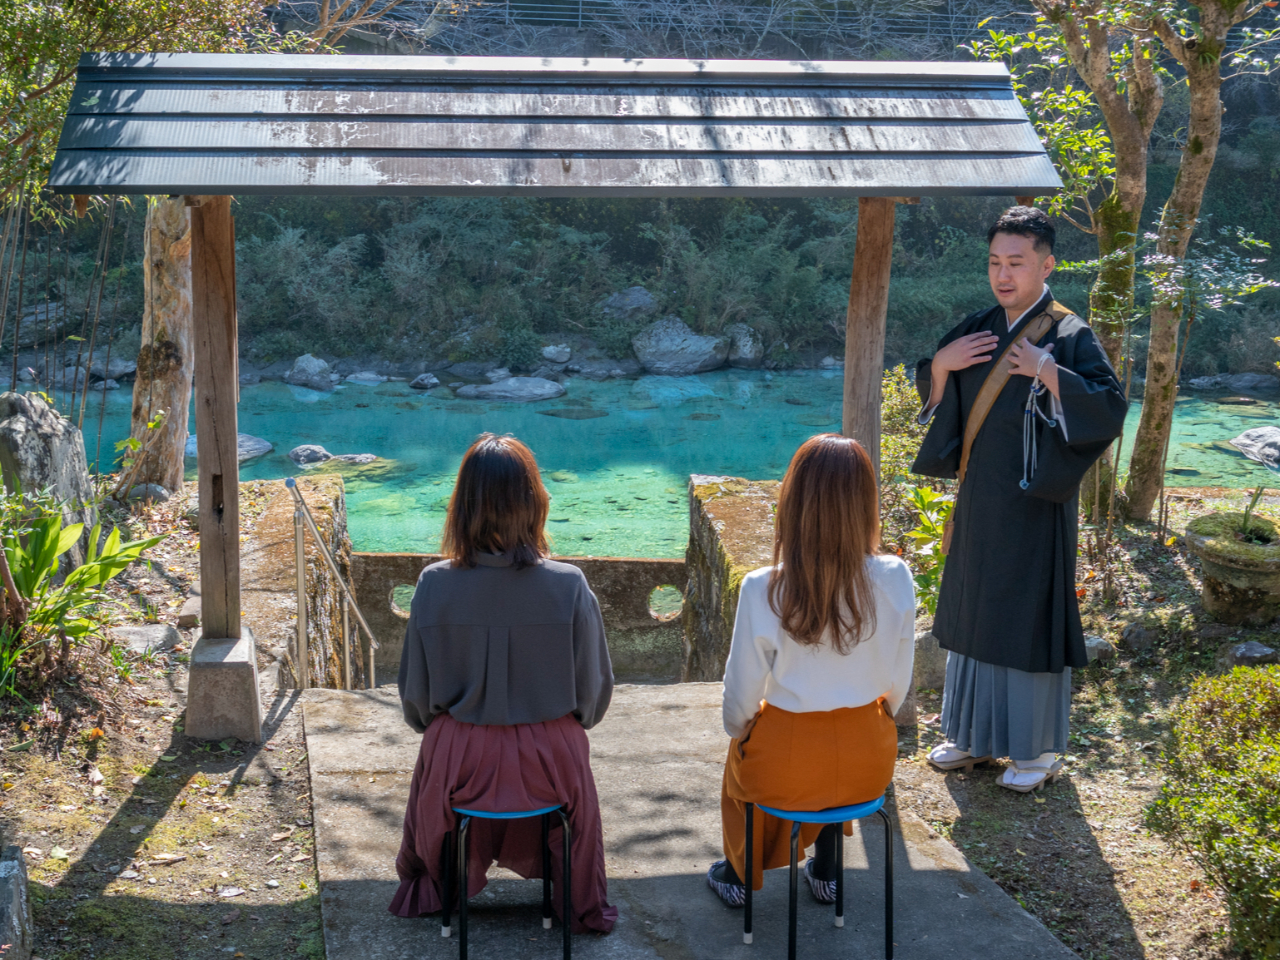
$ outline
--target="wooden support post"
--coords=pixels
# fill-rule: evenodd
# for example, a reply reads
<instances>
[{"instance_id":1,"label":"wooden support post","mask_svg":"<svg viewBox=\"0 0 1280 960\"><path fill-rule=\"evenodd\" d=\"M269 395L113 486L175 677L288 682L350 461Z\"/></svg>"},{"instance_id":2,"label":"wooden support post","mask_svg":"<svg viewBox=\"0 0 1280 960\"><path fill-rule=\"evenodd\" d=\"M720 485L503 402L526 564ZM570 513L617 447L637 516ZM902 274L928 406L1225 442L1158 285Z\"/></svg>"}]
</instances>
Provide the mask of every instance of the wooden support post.
<instances>
[{"instance_id":1,"label":"wooden support post","mask_svg":"<svg viewBox=\"0 0 1280 960\"><path fill-rule=\"evenodd\" d=\"M230 196L203 197L190 204L191 238L192 308L195 343L195 404L198 457L199 522L201 579L201 622L203 637L225 639L241 638L238 472L238 443L236 361L236 324L234 274L234 226L230 211Z\"/></svg>"},{"instance_id":2,"label":"wooden support post","mask_svg":"<svg viewBox=\"0 0 1280 960\"><path fill-rule=\"evenodd\" d=\"M842 433L860 441L871 458L879 479L880 463L881 392L888 296L894 237L895 198L863 196L860 200L846 327Z\"/></svg>"}]
</instances>

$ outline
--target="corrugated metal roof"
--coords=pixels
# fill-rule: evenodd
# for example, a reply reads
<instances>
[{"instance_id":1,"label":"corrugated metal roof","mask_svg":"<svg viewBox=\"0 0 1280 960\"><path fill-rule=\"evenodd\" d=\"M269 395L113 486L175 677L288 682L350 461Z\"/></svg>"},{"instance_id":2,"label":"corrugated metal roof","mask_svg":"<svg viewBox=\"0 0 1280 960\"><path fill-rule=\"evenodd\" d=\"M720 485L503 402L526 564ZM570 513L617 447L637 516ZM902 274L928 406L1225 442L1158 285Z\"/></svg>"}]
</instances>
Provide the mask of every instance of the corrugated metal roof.
<instances>
[{"instance_id":1,"label":"corrugated metal roof","mask_svg":"<svg viewBox=\"0 0 1280 960\"><path fill-rule=\"evenodd\" d=\"M97 194L314 194L603 196L699 195L703 196L1045 194L1062 186L1000 64L629 60L456 57L383 57L181 54L85 54L49 182L57 192Z\"/></svg>"}]
</instances>

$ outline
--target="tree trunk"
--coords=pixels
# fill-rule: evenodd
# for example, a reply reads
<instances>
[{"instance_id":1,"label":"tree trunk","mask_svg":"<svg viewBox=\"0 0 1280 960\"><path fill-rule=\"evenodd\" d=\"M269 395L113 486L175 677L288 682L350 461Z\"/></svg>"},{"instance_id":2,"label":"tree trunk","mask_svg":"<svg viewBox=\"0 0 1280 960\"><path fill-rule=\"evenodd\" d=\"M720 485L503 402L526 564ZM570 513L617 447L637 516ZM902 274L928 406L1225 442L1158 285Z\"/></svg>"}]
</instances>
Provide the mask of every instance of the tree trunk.
<instances>
[{"instance_id":1,"label":"tree trunk","mask_svg":"<svg viewBox=\"0 0 1280 960\"><path fill-rule=\"evenodd\" d=\"M148 206L144 243L144 286L146 298L133 398L131 436L146 445L149 421L161 410L166 413L158 433L144 453L135 483L155 483L174 493L182 490L189 407L194 366L191 291L191 241L189 215L181 197L155 199Z\"/></svg>"},{"instance_id":2,"label":"tree trunk","mask_svg":"<svg viewBox=\"0 0 1280 960\"><path fill-rule=\"evenodd\" d=\"M1156 248L1162 256L1183 259L1198 218L1207 181L1213 165L1220 138L1222 118L1220 56L1221 42L1216 50L1210 50L1212 34L1200 44L1204 49L1185 62L1191 97L1187 144L1183 151L1175 184L1162 210ZM1177 359L1179 328L1182 318L1181 297L1157 296L1152 303L1144 401L1133 450L1127 487L1129 516L1135 519L1148 519L1160 491L1164 468L1165 448L1169 439L1177 393Z\"/></svg>"}]
</instances>

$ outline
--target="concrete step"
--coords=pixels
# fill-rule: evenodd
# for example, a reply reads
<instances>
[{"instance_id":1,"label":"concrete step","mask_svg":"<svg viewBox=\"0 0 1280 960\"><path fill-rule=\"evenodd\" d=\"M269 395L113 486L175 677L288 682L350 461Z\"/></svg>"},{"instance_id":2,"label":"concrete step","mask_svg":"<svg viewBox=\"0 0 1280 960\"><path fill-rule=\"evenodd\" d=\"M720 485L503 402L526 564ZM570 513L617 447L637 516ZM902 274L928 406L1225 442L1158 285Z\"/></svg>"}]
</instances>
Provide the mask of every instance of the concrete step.
<instances>
[{"instance_id":1,"label":"concrete step","mask_svg":"<svg viewBox=\"0 0 1280 960\"><path fill-rule=\"evenodd\" d=\"M583 960L673 957L685 960L765 960L786 955L787 870L770 872L755 900L754 944L742 944L742 912L725 908L704 883L708 865L721 857L719 797L727 739L720 726L720 683L618 686L607 718L590 733L593 769L601 800L610 900L621 909L613 934L574 937L574 956ZM407 920L386 912L397 885L394 867L409 786L420 740L402 721L394 687L367 691L308 690L302 696L316 825L316 840L327 960L431 960L456 957L456 939L440 938L438 917ZM895 824L895 957L904 960L1067 960L1076 956L953 847L911 814L899 814ZM860 823L846 843L846 925L835 929L832 908L817 905L801 883L798 949L803 957L883 957L883 830L878 818ZM493 869L488 888L470 902L470 956L498 960L538 960L560 956L560 930L543 931L540 921L541 884Z\"/></svg>"}]
</instances>

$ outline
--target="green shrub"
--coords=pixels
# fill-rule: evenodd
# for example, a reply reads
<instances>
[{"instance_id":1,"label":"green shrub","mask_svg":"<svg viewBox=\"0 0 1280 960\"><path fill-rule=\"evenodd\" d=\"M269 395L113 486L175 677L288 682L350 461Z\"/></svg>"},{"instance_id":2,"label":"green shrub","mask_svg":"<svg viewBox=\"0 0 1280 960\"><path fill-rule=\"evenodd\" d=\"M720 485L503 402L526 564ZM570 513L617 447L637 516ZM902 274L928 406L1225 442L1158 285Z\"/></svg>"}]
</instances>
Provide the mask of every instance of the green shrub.
<instances>
[{"instance_id":1,"label":"green shrub","mask_svg":"<svg viewBox=\"0 0 1280 960\"><path fill-rule=\"evenodd\" d=\"M1147 813L1147 825L1186 850L1214 884L1226 894L1233 937L1238 947L1257 960L1280 959L1280 665L1261 668L1237 668L1231 674L1198 680L1175 718L1170 745L1164 756L1167 780Z\"/></svg>"}]
</instances>

